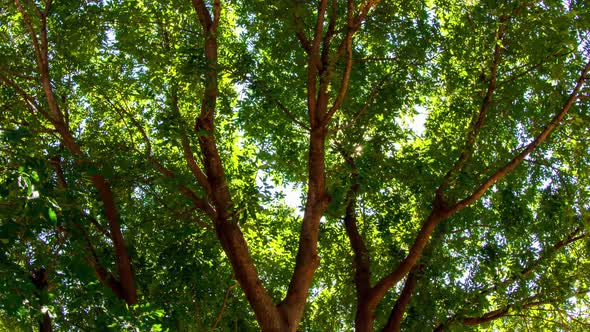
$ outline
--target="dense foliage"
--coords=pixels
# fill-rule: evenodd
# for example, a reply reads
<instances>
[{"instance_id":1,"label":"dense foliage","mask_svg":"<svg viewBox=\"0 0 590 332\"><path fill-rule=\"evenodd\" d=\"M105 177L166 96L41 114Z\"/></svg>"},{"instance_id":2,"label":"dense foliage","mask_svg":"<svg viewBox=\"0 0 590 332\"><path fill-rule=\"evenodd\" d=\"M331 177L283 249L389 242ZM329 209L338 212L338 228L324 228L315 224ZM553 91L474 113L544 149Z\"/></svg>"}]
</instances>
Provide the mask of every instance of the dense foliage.
<instances>
[{"instance_id":1,"label":"dense foliage","mask_svg":"<svg viewBox=\"0 0 590 332\"><path fill-rule=\"evenodd\" d=\"M0 0L0 330L81 331L114 330L153 331L394 331L463 330L586 331L590 325L590 7L589 1L470 0L466 1L322 0L309 1L193 0L124 1L120 0Z\"/></svg>"}]
</instances>

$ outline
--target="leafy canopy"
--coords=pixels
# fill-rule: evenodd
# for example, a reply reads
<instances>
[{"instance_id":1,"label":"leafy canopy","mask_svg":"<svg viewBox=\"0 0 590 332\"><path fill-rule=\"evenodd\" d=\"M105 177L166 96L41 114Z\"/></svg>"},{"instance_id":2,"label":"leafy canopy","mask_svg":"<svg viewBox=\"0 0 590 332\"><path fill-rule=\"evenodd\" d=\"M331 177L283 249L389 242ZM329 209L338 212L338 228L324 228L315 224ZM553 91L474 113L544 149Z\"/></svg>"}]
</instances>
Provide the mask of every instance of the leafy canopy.
<instances>
[{"instance_id":1,"label":"leafy canopy","mask_svg":"<svg viewBox=\"0 0 590 332\"><path fill-rule=\"evenodd\" d=\"M233 330L341 331L398 330L540 330L583 331L589 327L590 229L590 6L587 1L395 1L391 0L245 1L159 1L0 0L0 329L21 331L52 326L55 331L82 330L220 331Z\"/></svg>"}]
</instances>

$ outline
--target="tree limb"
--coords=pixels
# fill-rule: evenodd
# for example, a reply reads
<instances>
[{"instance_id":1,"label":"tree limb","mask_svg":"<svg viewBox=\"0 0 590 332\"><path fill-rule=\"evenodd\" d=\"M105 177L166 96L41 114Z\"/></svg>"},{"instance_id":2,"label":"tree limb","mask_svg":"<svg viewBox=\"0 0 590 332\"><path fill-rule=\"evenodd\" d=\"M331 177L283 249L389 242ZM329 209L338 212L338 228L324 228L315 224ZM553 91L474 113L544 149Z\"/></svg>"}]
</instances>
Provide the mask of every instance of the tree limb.
<instances>
[{"instance_id":1,"label":"tree limb","mask_svg":"<svg viewBox=\"0 0 590 332\"><path fill-rule=\"evenodd\" d=\"M473 152L478 134L483 126L486 115L492 104L493 95L496 89L498 66L501 60L502 48L501 43L505 34L507 17L503 17L500 21L499 26L496 33L495 44L489 82L486 94L482 102L478 116L474 118L470 126L471 128L468 134L466 142L462 151L457 161L444 177L441 184L437 190L437 196L444 197L443 191L448 187L452 176L461 171Z\"/></svg>"},{"instance_id":2,"label":"tree limb","mask_svg":"<svg viewBox=\"0 0 590 332\"><path fill-rule=\"evenodd\" d=\"M498 170L476 189L474 193L468 197L457 203L452 207L453 211L458 211L469 205L480 198L487 190L491 186L515 168L533 151L542 143L546 140L549 135L560 123L573 106L577 100L578 94L584 83L586 77L590 69L590 60L583 69L571 93L561 109L545 127L542 131L531 143L526 146L522 152L517 155L503 167Z\"/></svg>"},{"instance_id":3,"label":"tree limb","mask_svg":"<svg viewBox=\"0 0 590 332\"><path fill-rule=\"evenodd\" d=\"M412 269L408 275L401 293L396 302L390 314L388 321L382 331L385 332L395 332L400 331L402 320L407 307L410 302L412 295L424 270L425 266L421 264L417 264Z\"/></svg>"},{"instance_id":4,"label":"tree limb","mask_svg":"<svg viewBox=\"0 0 590 332\"><path fill-rule=\"evenodd\" d=\"M228 300L232 290L239 285L237 284L231 284L227 289L225 293L224 299L219 313L216 318L214 323L211 327L210 330L215 330L217 326L220 322L222 318L226 308Z\"/></svg>"}]
</instances>

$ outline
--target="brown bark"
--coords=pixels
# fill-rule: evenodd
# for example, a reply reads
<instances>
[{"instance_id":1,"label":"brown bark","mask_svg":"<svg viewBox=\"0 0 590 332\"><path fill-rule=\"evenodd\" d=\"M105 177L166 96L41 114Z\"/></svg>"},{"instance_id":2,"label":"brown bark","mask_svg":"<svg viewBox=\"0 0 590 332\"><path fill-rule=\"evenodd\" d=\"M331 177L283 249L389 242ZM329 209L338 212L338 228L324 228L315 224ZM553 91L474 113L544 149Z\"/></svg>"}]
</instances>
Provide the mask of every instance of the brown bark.
<instances>
[{"instance_id":1,"label":"brown bark","mask_svg":"<svg viewBox=\"0 0 590 332\"><path fill-rule=\"evenodd\" d=\"M262 284L250 255L247 244L239 227L233 218L231 197L218 151L215 140L214 116L218 94L217 75L218 75L217 56L218 49L216 35L215 35L220 13L220 6L219 1L215 1L213 19L203 0L193 0L192 3L202 27L205 38L204 54L206 62L205 79L205 92L202 99L201 111L196 123L195 129L203 132L199 138L199 146L204 158L203 162L208 184L211 189L208 195L215 209L214 224L217 236L223 249L230 261L235 277L244 291L249 302L263 331L284 331L286 325L270 296Z\"/></svg>"},{"instance_id":2,"label":"brown bark","mask_svg":"<svg viewBox=\"0 0 590 332\"><path fill-rule=\"evenodd\" d=\"M239 228L233 219L231 208L232 202L214 137L214 116L216 100L218 95L217 80L217 41L215 34L218 23L220 8L218 0L213 5L213 19L203 0L192 0L195 9L205 37L205 58L207 64L205 74L205 92L202 100L201 111L196 124L196 129L205 133L199 137L200 149L204 157L204 169L211 191L208 195L214 205L216 214L214 222L218 238L232 265L236 277L253 308L262 329L270 331L278 330L295 331L301 320L309 289L319 262L317 243L320 221L329 199L325 191L325 145L327 133L327 120L324 116L328 113L328 87L330 74L320 56L320 49L322 45L326 48L322 53L329 54L329 41L323 38L323 29L328 0L320 0L318 7L318 15L312 41L308 41L302 30L298 30L297 36L309 56L308 69L308 110L310 126L310 137L308 161L308 193L294 272L285 298L278 306L274 306L272 300L262 285L248 251L247 245ZM334 112L338 109L346 89L349 78L347 74L333 108ZM332 37L334 20L328 24L328 39ZM317 88L318 78L320 82L319 92Z\"/></svg>"},{"instance_id":3,"label":"brown bark","mask_svg":"<svg viewBox=\"0 0 590 332\"><path fill-rule=\"evenodd\" d=\"M114 275L109 271L100 263L99 258L94 247L91 242L90 238L84 228L80 225L78 225L78 228L82 233L84 237L87 249L90 254L85 258L88 262L93 268L98 279L104 286L110 289L114 293L117 298L125 300L126 297L125 292L121 286L120 282L116 279Z\"/></svg>"},{"instance_id":4,"label":"brown bark","mask_svg":"<svg viewBox=\"0 0 590 332\"><path fill-rule=\"evenodd\" d=\"M348 7L348 28L345 40L337 55L342 56L340 50L346 50L348 54L344 77L333 105L329 109L330 59L330 40L334 34L335 17L330 19L326 36L323 33L328 0L320 0L318 4L318 15L312 40L307 40L299 17L294 17L299 30L296 34L308 56L307 79L309 127L310 131L308 159L308 188L306 204L301 230L294 271L284 300L276 307L262 284L248 251L247 245L231 211L232 202L214 137L215 130L214 121L215 106L218 94L217 79L217 40L215 35L219 17L219 1L214 2L214 18L202 0L193 0L192 3L203 30L205 39L204 52L206 62L205 81L205 92L202 99L201 112L196 123L196 130L204 132L199 138L200 150L204 157L203 161L206 178L211 191L208 195L215 208L215 217L214 222L218 238L231 263L236 277L253 308L262 330L273 331L278 330L295 331L301 319L314 273L319 264L317 244L320 222L329 200L325 187L325 146L329 119L338 110L346 92L350 74L352 35L359 27L366 14L378 1L369 1L365 2L359 15L352 15L355 8L350 0ZM336 13L336 2L332 1L332 14Z\"/></svg>"},{"instance_id":5,"label":"brown bark","mask_svg":"<svg viewBox=\"0 0 590 332\"><path fill-rule=\"evenodd\" d=\"M494 49L492 64L490 70L490 77L485 96L482 102L478 116L474 118L463 149L457 161L451 169L447 173L437 191L437 195L443 195L443 191L450 185L451 177L455 175L461 171L471 156L474 148L477 137L484 124L487 113L492 106L493 96L496 90L498 67L500 63L502 52L502 48L501 43L505 34L507 17L500 18L500 25L497 30L495 39L496 41Z\"/></svg>"},{"instance_id":6,"label":"brown bark","mask_svg":"<svg viewBox=\"0 0 590 332\"><path fill-rule=\"evenodd\" d=\"M310 136L308 175L308 192L299 241L299 245L293 275L285 298L279 306L289 322L297 322L301 320L308 293L315 271L319 265L319 258L317 250L317 244L320 222L329 199L325 191L325 142L327 131L324 127L312 128Z\"/></svg>"},{"instance_id":7,"label":"brown bark","mask_svg":"<svg viewBox=\"0 0 590 332\"><path fill-rule=\"evenodd\" d=\"M93 175L91 179L99 193L100 198L103 203L103 208L106 216L109 222L110 232L114 247L116 264L119 275L119 281L124 294L124 298L127 303L131 305L137 303L137 295L134 283L134 278L130 260L127 251L118 219L119 217L118 211L114 201L114 197L108 181L102 175Z\"/></svg>"},{"instance_id":8,"label":"brown bark","mask_svg":"<svg viewBox=\"0 0 590 332\"><path fill-rule=\"evenodd\" d=\"M486 323L504 316L508 313L509 309L509 307L505 307L507 308L503 308L491 311L479 317L470 317L464 318L462 322L464 325L471 326L482 324Z\"/></svg>"},{"instance_id":9,"label":"brown bark","mask_svg":"<svg viewBox=\"0 0 590 332\"><path fill-rule=\"evenodd\" d=\"M85 240L86 246L89 253L87 260L94 270L99 281L106 287L112 290L117 297L124 300L126 299L126 294L119 281L105 268L101 264L95 249L86 231L81 224L76 224L77 228L81 231ZM67 190L67 185L61 164L61 157L56 155L51 161L58 179L58 186L60 189ZM99 230L102 234L112 239L111 235L93 218L90 216L86 216L91 219L91 221Z\"/></svg>"},{"instance_id":10,"label":"brown bark","mask_svg":"<svg viewBox=\"0 0 590 332\"><path fill-rule=\"evenodd\" d=\"M234 284L230 286L229 286L227 290L226 291L222 305L220 309L220 311L216 318L214 323L211 327L210 330L215 330L218 324L220 323L226 308L231 292L237 285L238 284Z\"/></svg>"},{"instance_id":11,"label":"brown bark","mask_svg":"<svg viewBox=\"0 0 590 332\"><path fill-rule=\"evenodd\" d=\"M545 127L540 134L517 155L503 167L490 176L485 182L478 187L472 195L457 203L454 207L457 211L467 206L477 200L495 183L518 166L526 157L548 138L549 134L557 127L575 103L578 97L580 91L590 70L590 60L582 70L571 93L561 109Z\"/></svg>"},{"instance_id":12,"label":"brown bark","mask_svg":"<svg viewBox=\"0 0 590 332\"><path fill-rule=\"evenodd\" d=\"M48 312L46 312L43 317L42 321L39 324L39 331L42 332L50 332L54 331L52 329L51 318Z\"/></svg>"},{"instance_id":13,"label":"brown bark","mask_svg":"<svg viewBox=\"0 0 590 332\"><path fill-rule=\"evenodd\" d=\"M468 206L477 200L495 183L501 179L519 165L524 159L529 154L545 141L549 135L559 124L574 104L587 76L590 69L590 60L582 70L570 95L559 112L552 119L538 136L517 155L503 167L498 170L481 185L468 197L450 206L445 202L442 196L442 190L437 189L437 194L433 206L433 210L423 224L418 234L405 259L388 275L379 281L372 289L370 298L366 303L367 308L363 310L373 313L379 303L388 291L401 280L412 268L417 262L437 225L464 208Z\"/></svg>"},{"instance_id":14,"label":"brown bark","mask_svg":"<svg viewBox=\"0 0 590 332\"><path fill-rule=\"evenodd\" d=\"M354 159L342 149L338 149L350 169L351 177L353 182L347 194L347 204L344 219L345 229L353 251L353 257L354 279L357 302L357 308L355 316L355 330L361 332L368 332L373 330L374 317L374 313L370 310L367 302L370 296L371 288L371 265L369 252L363 238L358 230L356 212L357 197L360 189L359 176Z\"/></svg>"},{"instance_id":15,"label":"brown bark","mask_svg":"<svg viewBox=\"0 0 590 332\"><path fill-rule=\"evenodd\" d=\"M51 85L51 79L49 69L47 30L46 24L51 2L47 2L43 13L33 4L37 10L40 24L39 31L40 38L38 38L34 27L27 13L19 0L14 0L28 29L37 57L37 63L41 81L49 112L42 112L53 125L60 136L63 144L72 154L78 158L77 165L91 165L91 161L87 159L73 136L64 120ZM124 300L129 304L137 304L137 297L131 265L121 230L117 210L109 182L101 175L92 175L91 179L104 206L104 212L109 222L110 232L113 241L115 258L121 284L124 294Z\"/></svg>"},{"instance_id":16,"label":"brown bark","mask_svg":"<svg viewBox=\"0 0 590 332\"><path fill-rule=\"evenodd\" d=\"M418 283L420 276L424 269L424 265L416 265L408 275L405 283L401 293L396 302L388 320L388 321L382 331L385 332L395 332L400 331L401 325L405 311L410 302L413 293Z\"/></svg>"},{"instance_id":17,"label":"brown bark","mask_svg":"<svg viewBox=\"0 0 590 332\"><path fill-rule=\"evenodd\" d=\"M396 269L382 279L374 286L369 303L370 307L374 311L378 304L388 291L406 276L417 262L429 240L431 235L438 224L450 216L450 211L443 207L435 205L435 207L422 226L418 234L405 259L398 265Z\"/></svg>"},{"instance_id":18,"label":"brown bark","mask_svg":"<svg viewBox=\"0 0 590 332\"><path fill-rule=\"evenodd\" d=\"M46 304L48 284L48 274L45 268L41 267L33 272L31 278L36 290L40 309L42 310ZM42 332L52 332L51 318L48 312L45 312L42 318L38 321L39 331Z\"/></svg>"},{"instance_id":19,"label":"brown bark","mask_svg":"<svg viewBox=\"0 0 590 332\"><path fill-rule=\"evenodd\" d=\"M302 317L307 295L312 282L315 271L319 265L319 258L317 248L320 221L330 199L325 187L325 148L327 133L327 127L331 118L340 107L346 91L350 76L351 64L351 56L348 54L345 70L339 91L331 107L329 105L329 88L332 71L331 64L343 54L336 52L335 59L330 59L330 41L334 34L334 17L329 20L327 34L323 33L328 0L321 0L318 4L318 14L312 40L308 42L301 30L297 31L297 36L308 55L307 74L307 103L310 128L308 163L308 183L306 203L299 240L299 244L295 267L286 297L279 306L283 314L290 323L289 329L294 330ZM348 23L347 32L342 44L347 52L351 51L353 34L360 27L360 23L366 14L378 1L369 1L365 3L361 14L354 16L355 9L350 0L347 7ZM332 1L332 14L336 13L335 5Z\"/></svg>"}]
</instances>

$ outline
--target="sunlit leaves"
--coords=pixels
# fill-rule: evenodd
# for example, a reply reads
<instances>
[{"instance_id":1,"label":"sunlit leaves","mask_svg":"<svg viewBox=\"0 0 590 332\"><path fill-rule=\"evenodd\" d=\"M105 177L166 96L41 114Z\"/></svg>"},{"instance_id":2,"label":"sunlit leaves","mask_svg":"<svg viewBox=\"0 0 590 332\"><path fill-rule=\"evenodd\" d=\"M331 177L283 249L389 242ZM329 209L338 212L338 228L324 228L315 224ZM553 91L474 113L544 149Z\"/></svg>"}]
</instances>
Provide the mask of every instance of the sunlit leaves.
<instances>
[{"instance_id":1,"label":"sunlit leaves","mask_svg":"<svg viewBox=\"0 0 590 332\"><path fill-rule=\"evenodd\" d=\"M30 278L33 269L46 266L49 274L48 307L57 329L214 330L257 330L256 321L214 233L211 220L177 190L183 186L202 198L205 192L186 167L184 144L188 141L199 167L205 164L197 150L204 135L215 135L232 198L231 215L242 229L263 284L277 303L284 296L294 265L301 222L300 201L280 192L284 188L308 189L308 154L307 55L296 34L312 39L318 9L314 1L222 1L221 23L217 31L219 86L214 132L195 129L204 90L205 59L202 28L189 1L53 1L48 20L50 84L69 130L80 145L84 158L70 154L62 145L52 123L38 112L48 107L29 33L14 2L0 2L0 173L0 330L33 325L39 314L39 297ZM354 158L358 175L357 220L372 260L373 282L390 272L407 254L421 223L431 210L436 189L462 152L470 152L465 165L451 177L445 196L451 203L463 199L534 139L561 107L588 56L589 6L583 1L432 1L420 2L383 0L368 16L353 40L351 83L341 107L327 127L326 162L328 209L321 221L318 246L321 263L314 279L301 330L352 330L356 305L352 252L341 220L353 180L352 167L343 161L342 152ZM464 330L460 320L510 306L510 315L480 329L581 328L574 319L589 320L578 310L587 305L589 241L585 237L589 224L590 179L588 125L588 85L558 129L513 172L493 186L481 199L440 225L421 261L427 266L407 312L404 329L421 331L446 323L451 330ZM100 173L111 183L139 289L140 305L128 308L98 281L91 263L93 258L117 276L102 202L89 180ZM330 66L328 97L332 103L344 72L344 59L334 60L346 32L346 2L337 0L327 13L337 27L324 66ZM473 145L464 147L491 85L496 48L500 53L489 109ZM376 311L376 326L383 325L402 285L391 290ZM42 1L22 1L35 29L41 25L32 6ZM153 165L155 159L174 176L165 176ZM531 301L545 302L531 308Z\"/></svg>"}]
</instances>

